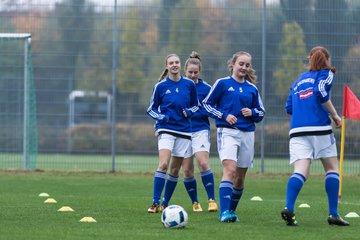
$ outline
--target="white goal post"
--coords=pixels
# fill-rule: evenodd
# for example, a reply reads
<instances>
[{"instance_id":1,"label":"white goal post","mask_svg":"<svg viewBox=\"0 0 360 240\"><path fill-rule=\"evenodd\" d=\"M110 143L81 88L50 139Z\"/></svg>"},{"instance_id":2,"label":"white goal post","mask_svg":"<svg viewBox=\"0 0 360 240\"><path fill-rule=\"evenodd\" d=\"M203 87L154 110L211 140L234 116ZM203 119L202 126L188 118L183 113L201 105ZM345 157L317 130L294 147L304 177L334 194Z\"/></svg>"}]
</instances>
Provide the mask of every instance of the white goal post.
<instances>
[{"instance_id":1,"label":"white goal post","mask_svg":"<svg viewBox=\"0 0 360 240\"><path fill-rule=\"evenodd\" d=\"M24 103L23 108L23 163L24 169L32 169L31 165L35 166L33 162L36 161L30 159L30 152L32 147L28 146L31 144L36 144L36 154L37 152L37 143L30 142L34 140L32 138L31 141L29 136L32 126L30 126L29 121L30 112L29 105L30 98L29 94L30 84L30 69L32 69L32 66L27 66L31 64L31 33L0 33L0 40L24 40L24 89L23 93L24 93L23 99ZM36 139L37 142L37 136Z\"/></svg>"}]
</instances>

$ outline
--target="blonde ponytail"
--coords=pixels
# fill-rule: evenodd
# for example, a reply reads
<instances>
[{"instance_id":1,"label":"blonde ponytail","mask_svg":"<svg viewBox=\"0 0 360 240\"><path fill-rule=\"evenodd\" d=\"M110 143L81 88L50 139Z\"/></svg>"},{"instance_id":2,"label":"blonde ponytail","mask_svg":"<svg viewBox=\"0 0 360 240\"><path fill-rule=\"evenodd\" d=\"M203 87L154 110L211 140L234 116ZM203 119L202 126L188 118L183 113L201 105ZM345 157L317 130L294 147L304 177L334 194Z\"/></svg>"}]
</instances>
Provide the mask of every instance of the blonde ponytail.
<instances>
[{"instance_id":1,"label":"blonde ponytail","mask_svg":"<svg viewBox=\"0 0 360 240\"><path fill-rule=\"evenodd\" d=\"M168 70L166 67L160 76L158 80L158 82L162 81L168 74ZM178 55L173 53L174 54L170 54L166 56L165 61L165 66L167 65L167 61L170 57L175 56L180 59Z\"/></svg>"}]
</instances>

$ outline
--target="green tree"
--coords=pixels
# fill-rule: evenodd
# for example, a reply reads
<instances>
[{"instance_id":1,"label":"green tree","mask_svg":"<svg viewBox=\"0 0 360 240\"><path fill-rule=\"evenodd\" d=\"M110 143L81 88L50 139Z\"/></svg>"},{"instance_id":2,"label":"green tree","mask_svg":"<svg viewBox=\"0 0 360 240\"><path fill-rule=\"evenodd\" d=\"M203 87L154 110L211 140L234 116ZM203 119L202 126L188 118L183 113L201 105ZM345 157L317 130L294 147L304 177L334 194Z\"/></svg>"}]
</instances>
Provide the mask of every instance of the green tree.
<instances>
[{"instance_id":1,"label":"green tree","mask_svg":"<svg viewBox=\"0 0 360 240\"><path fill-rule=\"evenodd\" d=\"M202 54L200 47L202 30L200 10L198 8L195 0L182 0L173 7L171 12L169 34L169 40L166 45L164 45L153 55L149 64L151 67L148 76L150 76L143 85L144 96L142 97L147 105L152 92L150 91L156 82L161 73L165 67L164 59L168 54L175 53L179 55L183 63L193 50ZM159 27L159 36L162 35L163 30ZM175 4L176 0L172 2ZM161 36L160 40L161 43Z\"/></svg>"},{"instance_id":2,"label":"green tree","mask_svg":"<svg viewBox=\"0 0 360 240\"><path fill-rule=\"evenodd\" d=\"M78 68L85 70L79 71L76 75L77 82L78 88L82 90L95 91L106 91L111 92L112 82L112 34L109 34L109 30L113 24L111 16L107 18L99 18L95 23L95 28L97 31L93 33L92 40L90 46L90 53L87 54L93 56L90 58L86 58L82 53L79 57L77 63Z\"/></svg>"},{"instance_id":3,"label":"green tree","mask_svg":"<svg viewBox=\"0 0 360 240\"><path fill-rule=\"evenodd\" d=\"M304 59L306 55L306 50L304 42L304 36L303 31L299 24L295 22L290 23L285 23L283 26L283 37L280 43L279 50L280 54L276 69L273 74L274 78L276 82L276 92L279 97L283 100L287 97L288 92L291 85L298 75L305 70L304 65Z\"/></svg>"},{"instance_id":4,"label":"green tree","mask_svg":"<svg viewBox=\"0 0 360 240\"><path fill-rule=\"evenodd\" d=\"M228 0L225 10L225 15L228 22L228 26L222 30L225 34L224 43L227 47L224 51L226 58L223 65L226 70L227 66L226 62L235 52L242 51L249 52L252 56L252 64L257 73L258 76L260 76L262 53L262 24L261 20L262 12L262 8L259 8L258 1L252 0L244 1Z\"/></svg>"},{"instance_id":5,"label":"green tree","mask_svg":"<svg viewBox=\"0 0 360 240\"><path fill-rule=\"evenodd\" d=\"M347 24L353 20L351 19L356 19L357 15L353 14L346 0L305 0L301 1L285 0L280 0L282 9L288 21L295 21L304 29L305 39L308 50L317 45L321 45L327 47L330 51L335 62L342 61L343 56L345 55L351 43L354 39L352 35L357 26L354 24Z\"/></svg>"},{"instance_id":6,"label":"green tree","mask_svg":"<svg viewBox=\"0 0 360 240\"><path fill-rule=\"evenodd\" d=\"M0 101L2 104L2 114L0 117L0 122L6 122L4 121L13 122L18 121L19 117L14 113L18 112L19 104L19 97L23 95L22 90L24 86L24 73L23 69L24 59L24 40L20 39L18 40L0 39ZM0 18L0 25L1 29L5 32L15 32L16 29L14 25L4 19Z\"/></svg>"},{"instance_id":7,"label":"green tree","mask_svg":"<svg viewBox=\"0 0 360 240\"><path fill-rule=\"evenodd\" d=\"M167 33L169 34L168 39L165 46L161 40L163 35L163 29L160 25L158 28L160 44L162 44L158 51L153 53L154 54L149 62L151 66L149 73L150 78L144 85L143 91L145 92L143 99L147 103L152 92L148 90L153 87L165 66L164 58L169 54L174 53L179 55L183 64L187 57L190 55L191 51L198 51L202 56L201 50L199 47L201 40L201 30L202 32L201 23L200 12L196 5L196 0L177 0L175 1L169 1L172 5L171 15L168 20L170 28Z\"/></svg>"},{"instance_id":8,"label":"green tree","mask_svg":"<svg viewBox=\"0 0 360 240\"><path fill-rule=\"evenodd\" d=\"M121 65L118 71L118 87L120 92L124 92L137 93L139 88L142 84L141 82L144 78L144 72L143 67L145 62L144 55L145 50L143 46L144 46L144 42L143 33L144 25L138 11L134 10L130 10L124 23L124 33L122 37L122 45L120 49L120 59Z\"/></svg>"},{"instance_id":9,"label":"green tree","mask_svg":"<svg viewBox=\"0 0 360 240\"><path fill-rule=\"evenodd\" d=\"M343 68L344 57L358 37L355 33L354 35L356 24L348 24L353 22L353 16L351 10L348 5L348 1L344 0L316 0L315 4L314 23L314 30L317 34L313 35L314 39L313 45L321 45L326 47L329 49L331 56L331 63L339 69ZM332 87L332 98L334 103L341 102L342 98L342 87ZM342 71L338 71L336 75L336 79L346 79L346 73ZM336 85L339 82L335 82Z\"/></svg>"},{"instance_id":10,"label":"green tree","mask_svg":"<svg viewBox=\"0 0 360 240\"><path fill-rule=\"evenodd\" d=\"M124 29L122 37L122 45L120 49L120 66L117 72L117 84L119 93L122 95L125 108L124 112L128 121L130 121L134 113L134 105L139 104L139 94L143 84L146 80L144 71L145 61L145 38L144 40L145 25L139 13L136 9L132 9L127 13L127 17L123 26Z\"/></svg>"},{"instance_id":11,"label":"green tree","mask_svg":"<svg viewBox=\"0 0 360 240\"><path fill-rule=\"evenodd\" d=\"M256 56L259 56L261 53L261 21L262 11L259 7L256 1L245 1L229 0L227 4L225 16L227 17L228 23L228 28L224 29L226 36L226 43L228 46L227 53L228 59L234 53L238 51L246 51L250 53L253 57L252 61L254 66L260 66L259 62Z\"/></svg>"},{"instance_id":12,"label":"green tree","mask_svg":"<svg viewBox=\"0 0 360 240\"><path fill-rule=\"evenodd\" d=\"M314 9L314 0L304 0L300 1L288 0L280 0L280 3L282 11L283 12L287 22L292 22L294 21L298 23L304 31L305 35L312 32L314 24L311 20L313 19L314 12L313 7ZM308 47L311 43L311 38L309 37L305 37L305 42Z\"/></svg>"},{"instance_id":13,"label":"green tree","mask_svg":"<svg viewBox=\"0 0 360 240\"><path fill-rule=\"evenodd\" d=\"M197 4L200 9L202 29L202 35L200 44L201 48L201 52L198 52L202 55L203 68L201 76L209 83L212 84L219 78L224 76L228 71L225 66L226 66L226 60L228 60L221 57L228 47L224 43L224 39L226 39L226 35L221 29L227 29L228 25L228 21L226 18L224 9L213 6L212 0L197 0Z\"/></svg>"},{"instance_id":14,"label":"green tree","mask_svg":"<svg viewBox=\"0 0 360 240\"><path fill-rule=\"evenodd\" d=\"M74 78L76 70L76 65L78 58L81 53L86 54L89 50L89 46L91 37L93 32L94 20L94 9L93 5L89 3L85 0L67 0L55 4L55 16L57 16L59 28L60 26L59 32L64 49L64 61L62 62L68 70L69 77L72 79ZM77 86L73 86L74 89Z\"/></svg>"},{"instance_id":15,"label":"green tree","mask_svg":"<svg viewBox=\"0 0 360 240\"><path fill-rule=\"evenodd\" d=\"M345 55L351 45L350 43L353 41L353 37L347 37L352 35L353 30L352 24L348 24L352 19L352 15L349 7L346 0L316 0L315 5L314 24L313 24L315 32L316 32L314 42L320 45L324 45L330 50L333 60L338 61L342 61L343 56Z\"/></svg>"},{"instance_id":16,"label":"green tree","mask_svg":"<svg viewBox=\"0 0 360 240\"><path fill-rule=\"evenodd\" d=\"M355 22L358 17L357 11L349 7L350 5L350 1L344 0L307 0L301 1L285 0L281 0L283 10L289 18L297 21L303 28L305 36L305 40L308 52L313 47L321 45L329 49L331 55L332 65L342 69L345 55L349 50L358 37L356 33L359 28L356 24L348 24L354 22ZM334 87L332 91L333 100L334 102L341 101L341 88ZM346 79L346 73L339 71L336 75L336 79ZM351 2L351 6L357 5Z\"/></svg>"},{"instance_id":17,"label":"green tree","mask_svg":"<svg viewBox=\"0 0 360 240\"><path fill-rule=\"evenodd\" d=\"M0 39L0 48L1 52L0 63L0 68L6 68L6 65L15 65L18 61L19 59L15 57L11 57L11 53L18 52L22 55L24 50L23 44L24 44L23 40L18 40ZM2 18L0 18L0 27L4 33L5 32L12 33L16 32L16 28L11 22L6 20ZM1 71L0 77L2 77L4 72L5 71ZM18 54L14 54L12 55L16 55ZM8 57L4 56L8 55Z\"/></svg>"},{"instance_id":18,"label":"green tree","mask_svg":"<svg viewBox=\"0 0 360 240\"><path fill-rule=\"evenodd\" d=\"M360 43L359 43L350 48L349 51L344 59L344 67L346 70L347 74L345 80L345 84L348 84L350 88L354 90L354 92L360 92L360 78L359 74L360 64Z\"/></svg>"},{"instance_id":19,"label":"green tree","mask_svg":"<svg viewBox=\"0 0 360 240\"><path fill-rule=\"evenodd\" d=\"M157 24L160 31L159 32L159 39L160 47L168 43L169 39L170 23L171 16L172 10L176 5L179 1L180 0L162 0L161 3L161 8L159 13L158 24Z\"/></svg>"},{"instance_id":20,"label":"green tree","mask_svg":"<svg viewBox=\"0 0 360 240\"><path fill-rule=\"evenodd\" d=\"M176 6L172 12L170 26L171 24L170 32L168 49L169 53L176 53L183 57L188 57L193 50L198 51L201 55L201 49L199 49L199 44L201 39L201 35L202 27L200 17L200 12L196 5L196 0L181 0Z\"/></svg>"}]
</instances>

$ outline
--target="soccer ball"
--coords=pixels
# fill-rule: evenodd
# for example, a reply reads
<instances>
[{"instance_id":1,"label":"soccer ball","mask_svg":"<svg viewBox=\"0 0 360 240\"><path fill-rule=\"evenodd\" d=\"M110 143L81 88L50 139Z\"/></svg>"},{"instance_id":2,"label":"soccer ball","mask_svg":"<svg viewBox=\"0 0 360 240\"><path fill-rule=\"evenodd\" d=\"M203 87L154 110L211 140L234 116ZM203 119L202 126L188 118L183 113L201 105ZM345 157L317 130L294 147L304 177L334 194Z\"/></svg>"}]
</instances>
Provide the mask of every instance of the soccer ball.
<instances>
[{"instance_id":1,"label":"soccer ball","mask_svg":"<svg viewBox=\"0 0 360 240\"><path fill-rule=\"evenodd\" d=\"M184 208L178 205L171 205L166 208L163 211L161 215L161 220L165 228L183 228L187 225L188 219L188 215Z\"/></svg>"}]
</instances>

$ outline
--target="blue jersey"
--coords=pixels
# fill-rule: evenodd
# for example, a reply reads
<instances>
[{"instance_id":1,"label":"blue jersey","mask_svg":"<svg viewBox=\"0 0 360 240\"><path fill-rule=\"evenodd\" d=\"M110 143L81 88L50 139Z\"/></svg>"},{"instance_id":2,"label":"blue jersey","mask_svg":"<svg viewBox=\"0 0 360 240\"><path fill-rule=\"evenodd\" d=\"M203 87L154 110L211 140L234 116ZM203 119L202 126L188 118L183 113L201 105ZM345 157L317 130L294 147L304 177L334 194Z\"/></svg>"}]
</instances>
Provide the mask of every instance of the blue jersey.
<instances>
[{"instance_id":1,"label":"blue jersey","mask_svg":"<svg viewBox=\"0 0 360 240\"><path fill-rule=\"evenodd\" d=\"M195 132L203 130L210 130L210 126L208 113L207 112L202 105L201 105L198 111L193 115L191 119L192 123L192 131ZM197 94L199 102L202 103L203 100L208 94L210 92L211 86L203 80L199 79L198 83L194 85L196 85Z\"/></svg>"},{"instance_id":2,"label":"blue jersey","mask_svg":"<svg viewBox=\"0 0 360 240\"><path fill-rule=\"evenodd\" d=\"M248 132L255 131L255 124L253 123L259 122L263 119L265 112L258 90L255 85L246 80L241 84L231 77L225 77L216 81L208 95L203 101L204 106L210 115L212 117L216 119L216 127L226 127L238 129ZM226 122L226 117L230 114L234 115L237 119L237 124L231 125ZM240 111L244 108L249 108L252 112L252 116L248 117L244 117Z\"/></svg>"},{"instance_id":3,"label":"blue jersey","mask_svg":"<svg viewBox=\"0 0 360 240\"><path fill-rule=\"evenodd\" d=\"M156 120L155 128L157 132L163 131L181 135L190 136L192 132L191 123L191 115L199 109L196 89L193 81L187 78L181 77L179 81L173 81L167 77L167 78L155 85L147 113L149 116ZM185 110L187 114L187 118L186 119L182 111Z\"/></svg>"},{"instance_id":4,"label":"blue jersey","mask_svg":"<svg viewBox=\"0 0 360 240\"><path fill-rule=\"evenodd\" d=\"M333 82L333 77L334 75L331 70L320 70L318 71L307 71L301 74L299 78L293 83L290 89L290 93L287 99L286 106L286 112L292 115L289 134L304 135L317 135L322 132L325 134L332 131L331 121L328 110L322 105L330 99L330 92Z\"/></svg>"}]
</instances>

